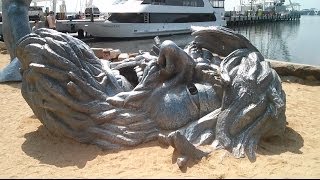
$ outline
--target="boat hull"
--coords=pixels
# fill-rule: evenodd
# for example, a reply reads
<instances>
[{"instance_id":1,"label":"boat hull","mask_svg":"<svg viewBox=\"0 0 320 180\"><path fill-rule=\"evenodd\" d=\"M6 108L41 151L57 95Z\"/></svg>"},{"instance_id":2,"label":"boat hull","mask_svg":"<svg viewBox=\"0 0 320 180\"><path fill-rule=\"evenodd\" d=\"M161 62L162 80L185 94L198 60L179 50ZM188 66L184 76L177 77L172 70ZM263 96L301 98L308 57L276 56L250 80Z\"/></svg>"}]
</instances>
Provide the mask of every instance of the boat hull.
<instances>
[{"instance_id":1,"label":"boat hull","mask_svg":"<svg viewBox=\"0 0 320 180\"><path fill-rule=\"evenodd\" d=\"M219 22L215 21L207 22L203 22L181 23L114 23L107 21L105 22L91 22L84 26L83 27L84 31L91 35L95 37L113 37L117 38L134 37L146 37L164 35L182 34L191 32L191 26L202 26L206 27L211 26L225 26L227 22L223 21Z\"/></svg>"}]
</instances>

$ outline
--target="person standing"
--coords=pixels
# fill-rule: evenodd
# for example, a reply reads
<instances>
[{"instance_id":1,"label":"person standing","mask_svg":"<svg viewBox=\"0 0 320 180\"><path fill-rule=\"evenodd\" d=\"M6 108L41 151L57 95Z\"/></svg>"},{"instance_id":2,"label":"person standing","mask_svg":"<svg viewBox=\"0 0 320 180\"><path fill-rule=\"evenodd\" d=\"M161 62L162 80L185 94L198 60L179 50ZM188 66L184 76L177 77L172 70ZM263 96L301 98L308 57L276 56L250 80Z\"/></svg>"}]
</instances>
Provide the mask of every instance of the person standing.
<instances>
[{"instance_id":1,"label":"person standing","mask_svg":"<svg viewBox=\"0 0 320 180\"><path fill-rule=\"evenodd\" d=\"M49 14L46 19L48 23L49 28L52 29L56 30L56 19L53 11L50 11Z\"/></svg>"}]
</instances>

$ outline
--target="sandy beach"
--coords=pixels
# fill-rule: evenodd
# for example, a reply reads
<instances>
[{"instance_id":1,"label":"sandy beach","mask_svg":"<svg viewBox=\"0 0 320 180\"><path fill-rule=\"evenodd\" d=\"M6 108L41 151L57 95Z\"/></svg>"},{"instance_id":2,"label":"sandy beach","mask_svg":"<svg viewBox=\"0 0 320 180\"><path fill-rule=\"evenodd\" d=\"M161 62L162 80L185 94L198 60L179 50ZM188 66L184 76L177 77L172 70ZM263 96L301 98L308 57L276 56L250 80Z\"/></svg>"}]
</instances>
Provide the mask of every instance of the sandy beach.
<instances>
[{"instance_id":1,"label":"sandy beach","mask_svg":"<svg viewBox=\"0 0 320 180\"><path fill-rule=\"evenodd\" d=\"M21 83L6 83L0 84L0 169L0 178L320 178L320 85L315 83L301 84L283 82L283 88L286 92L287 102L286 116L288 123L284 137L272 139L268 142L261 143L258 149L256 162L252 163L246 158L236 159L226 151L222 150L212 152L208 158L204 158L198 163L182 172L172 160L173 147L163 148L156 142L145 144L136 148L119 151L103 151L96 146L83 144L64 138L60 138L50 134L35 116L23 98L20 91ZM9 62L9 54L0 54L0 68L5 67Z\"/></svg>"}]
</instances>

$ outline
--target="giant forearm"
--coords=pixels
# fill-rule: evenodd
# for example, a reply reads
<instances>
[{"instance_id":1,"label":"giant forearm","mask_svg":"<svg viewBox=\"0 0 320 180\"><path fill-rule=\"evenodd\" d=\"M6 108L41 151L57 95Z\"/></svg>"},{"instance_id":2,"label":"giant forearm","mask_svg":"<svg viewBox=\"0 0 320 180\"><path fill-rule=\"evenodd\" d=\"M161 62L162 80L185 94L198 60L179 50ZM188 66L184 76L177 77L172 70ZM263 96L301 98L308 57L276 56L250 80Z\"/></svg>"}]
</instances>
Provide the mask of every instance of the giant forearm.
<instances>
[{"instance_id":1,"label":"giant forearm","mask_svg":"<svg viewBox=\"0 0 320 180\"><path fill-rule=\"evenodd\" d=\"M28 14L28 10L31 0L2 0L2 5L3 23L3 27L4 39L7 47L10 53L11 59L15 58L16 56L16 44L19 39L24 36L30 33L31 31L29 23Z\"/></svg>"}]
</instances>

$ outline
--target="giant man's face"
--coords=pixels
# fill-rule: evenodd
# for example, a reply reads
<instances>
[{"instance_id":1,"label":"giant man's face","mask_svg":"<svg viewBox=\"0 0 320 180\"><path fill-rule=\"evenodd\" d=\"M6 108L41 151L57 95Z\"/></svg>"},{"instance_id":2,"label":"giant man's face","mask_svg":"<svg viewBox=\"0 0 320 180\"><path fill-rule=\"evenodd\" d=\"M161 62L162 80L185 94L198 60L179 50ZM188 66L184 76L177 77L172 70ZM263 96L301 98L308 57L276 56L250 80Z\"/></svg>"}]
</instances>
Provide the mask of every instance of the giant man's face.
<instances>
[{"instance_id":1,"label":"giant man's face","mask_svg":"<svg viewBox=\"0 0 320 180\"><path fill-rule=\"evenodd\" d=\"M197 58L193 58L171 41L164 41L161 45L158 59L147 66L141 81L134 89L133 92L147 91L148 92L140 107L150 113L150 118L156 122L163 129L176 129L185 125L189 122L197 120L212 111L219 108L221 105L221 96L218 95L214 87L215 83L214 71L218 71L218 67L214 66L210 60L201 60L201 54L192 51L192 56Z\"/></svg>"}]
</instances>

